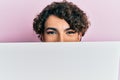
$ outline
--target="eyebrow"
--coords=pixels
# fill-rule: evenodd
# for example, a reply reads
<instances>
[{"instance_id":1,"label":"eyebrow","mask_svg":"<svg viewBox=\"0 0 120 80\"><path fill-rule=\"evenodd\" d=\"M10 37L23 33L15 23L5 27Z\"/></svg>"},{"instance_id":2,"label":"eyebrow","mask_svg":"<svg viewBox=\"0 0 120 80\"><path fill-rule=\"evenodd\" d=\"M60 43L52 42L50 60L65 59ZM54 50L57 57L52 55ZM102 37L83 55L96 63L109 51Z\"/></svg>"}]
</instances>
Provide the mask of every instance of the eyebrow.
<instances>
[{"instance_id":1,"label":"eyebrow","mask_svg":"<svg viewBox=\"0 0 120 80\"><path fill-rule=\"evenodd\" d=\"M45 29L45 31L50 30L58 31L57 30L56 28L49 27ZM72 30L73 30L75 29L67 28L63 31Z\"/></svg>"},{"instance_id":2,"label":"eyebrow","mask_svg":"<svg viewBox=\"0 0 120 80\"><path fill-rule=\"evenodd\" d=\"M57 29L50 27L49 27L45 29L45 31L50 30L58 31L57 30Z\"/></svg>"},{"instance_id":3,"label":"eyebrow","mask_svg":"<svg viewBox=\"0 0 120 80\"><path fill-rule=\"evenodd\" d=\"M70 30L75 30L71 28L67 28L66 30L65 28L65 31Z\"/></svg>"}]
</instances>

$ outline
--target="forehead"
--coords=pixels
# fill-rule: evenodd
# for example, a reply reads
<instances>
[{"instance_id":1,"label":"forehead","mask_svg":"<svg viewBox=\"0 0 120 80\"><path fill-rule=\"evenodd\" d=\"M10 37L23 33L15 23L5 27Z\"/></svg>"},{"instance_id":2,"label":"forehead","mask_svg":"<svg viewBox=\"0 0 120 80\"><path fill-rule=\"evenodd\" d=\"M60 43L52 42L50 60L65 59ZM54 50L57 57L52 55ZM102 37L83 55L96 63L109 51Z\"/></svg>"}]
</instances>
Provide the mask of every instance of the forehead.
<instances>
[{"instance_id":1,"label":"forehead","mask_svg":"<svg viewBox=\"0 0 120 80\"><path fill-rule=\"evenodd\" d=\"M50 15L47 19L45 23L45 28L51 27L54 28L59 29L63 29L70 28L69 24L65 21L65 20L53 15Z\"/></svg>"}]
</instances>

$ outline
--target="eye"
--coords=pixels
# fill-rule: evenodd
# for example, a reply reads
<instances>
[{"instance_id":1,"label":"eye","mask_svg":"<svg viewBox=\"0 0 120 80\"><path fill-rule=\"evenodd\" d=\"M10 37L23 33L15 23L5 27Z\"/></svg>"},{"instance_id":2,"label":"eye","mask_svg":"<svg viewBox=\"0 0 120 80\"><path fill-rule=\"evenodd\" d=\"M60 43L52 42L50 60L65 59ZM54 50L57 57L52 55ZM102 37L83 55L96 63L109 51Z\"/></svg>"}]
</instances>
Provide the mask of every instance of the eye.
<instances>
[{"instance_id":1,"label":"eye","mask_svg":"<svg viewBox=\"0 0 120 80\"><path fill-rule=\"evenodd\" d=\"M45 33L50 34L56 34L56 32L54 31L48 31Z\"/></svg>"},{"instance_id":2,"label":"eye","mask_svg":"<svg viewBox=\"0 0 120 80\"><path fill-rule=\"evenodd\" d=\"M73 31L67 31L66 34L75 34L77 32Z\"/></svg>"}]
</instances>

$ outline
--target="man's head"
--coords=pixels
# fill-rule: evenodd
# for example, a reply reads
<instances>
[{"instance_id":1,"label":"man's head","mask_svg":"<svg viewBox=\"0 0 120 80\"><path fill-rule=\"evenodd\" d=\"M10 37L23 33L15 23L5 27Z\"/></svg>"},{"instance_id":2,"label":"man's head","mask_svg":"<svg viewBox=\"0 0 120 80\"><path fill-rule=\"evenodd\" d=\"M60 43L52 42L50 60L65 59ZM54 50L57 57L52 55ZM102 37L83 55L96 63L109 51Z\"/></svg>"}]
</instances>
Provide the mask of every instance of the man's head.
<instances>
[{"instance_id":1,"label":"man's head","mask_svg":"<svg viewBox=\"0 0 120 80\"><path fill-rule=\"evenodd\" d=\"M36 33L41 40L41 41L46 42L77 42L81 40L82 36L84 36L84 35L87 30L89 26L89 22L87 17L85 13L79 8L71 2L64 1L62 2L54 2L43 9L43 10L34 20L33 24L33 28Z\"/></svg>"}]
</instances>

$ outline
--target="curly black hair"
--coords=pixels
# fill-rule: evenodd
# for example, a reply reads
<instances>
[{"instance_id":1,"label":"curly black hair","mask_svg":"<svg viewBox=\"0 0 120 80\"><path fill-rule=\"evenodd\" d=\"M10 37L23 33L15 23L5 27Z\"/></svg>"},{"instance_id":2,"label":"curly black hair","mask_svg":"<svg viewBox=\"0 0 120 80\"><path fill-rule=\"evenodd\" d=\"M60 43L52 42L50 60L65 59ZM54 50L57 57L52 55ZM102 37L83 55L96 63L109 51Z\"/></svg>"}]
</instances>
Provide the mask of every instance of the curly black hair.
<instances>
[{"instance_id":1,"label":"curly black hair","mask_svg":"<svg viewBox=\"0 0 120 80\"><path fill-rule=\"evenodd\" d=\"M89 23L88 18L86 14L87 13L83 13L85 12L79 8L74 4L71 2L63 1L61 2L54 2L49 5L46 6L41 13L37 15L37 16L34 20L33 24L33 28L36 33L37 35L38 33L38 37L41 37L43 33L44 35L44 28L45 28L44 26L47 19L50 15L54 15L60 18L65 20L70 26L70 28L78 32L81 32L83 37L85 33L89 27Z\"/></svg>"}]
</instances>

